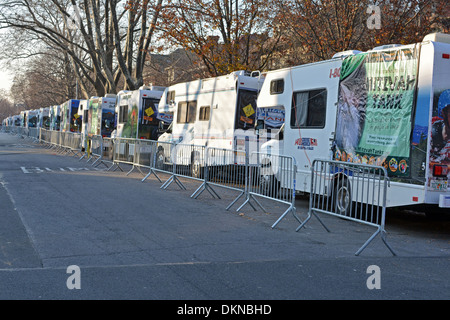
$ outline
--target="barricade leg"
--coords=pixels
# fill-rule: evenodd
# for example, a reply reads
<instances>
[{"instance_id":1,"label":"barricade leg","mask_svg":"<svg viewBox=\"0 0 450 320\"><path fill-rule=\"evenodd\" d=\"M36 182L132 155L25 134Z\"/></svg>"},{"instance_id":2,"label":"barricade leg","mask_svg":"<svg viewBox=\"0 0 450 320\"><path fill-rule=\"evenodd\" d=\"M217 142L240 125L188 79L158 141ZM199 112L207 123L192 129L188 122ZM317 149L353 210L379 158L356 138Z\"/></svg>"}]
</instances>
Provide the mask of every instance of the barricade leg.
<instances>
[{"instance_id":1,"label":"barricade leg","mask_svg":"<svg viewBox=\"0 0 450 320\"><path fill-rule=\"evenodd\" d=\"M311 218L314 215L326 230L330 231L318 216L317 213L321 213L330 215L344 219L376 227L377 229L370 237L357 251L354 255L359 255L374 239L377 235L381 234L381 239L391 253L395 256L396 254L386 240L386 233L384 228L385 222L386 199L388 176L385 168L380 166L352 163L348 163L336 161L314 160L311 170L311 183L308 216L306 220L298 227L296 231L300 231Z\"/></svg>"},{"instance_id":2,"label":"barricade leg","mask_svg":"<svg viewBox=\"0 0 450 320\"><path fill-rule=\"evenodd\" d=\"M153 174L161 184L162 182L162 181L157 174L153 168L150 168L148 174L146 175L145 176L141 181L144 182L149 176Z\"/></svg>"}]
</instances>

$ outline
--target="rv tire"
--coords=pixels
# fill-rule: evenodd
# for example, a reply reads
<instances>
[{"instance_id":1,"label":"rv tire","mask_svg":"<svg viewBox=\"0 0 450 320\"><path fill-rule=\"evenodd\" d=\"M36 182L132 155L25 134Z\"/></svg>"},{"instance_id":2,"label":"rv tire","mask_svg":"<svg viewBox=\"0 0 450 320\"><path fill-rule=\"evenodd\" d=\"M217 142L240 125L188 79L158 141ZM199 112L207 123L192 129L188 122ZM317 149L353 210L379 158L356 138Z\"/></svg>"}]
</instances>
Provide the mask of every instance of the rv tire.
<instances>
[{"instance_id":1,"label":"rv tire","mask_svg":"<svg viewBox=\"0 0 450 320\"><path fill-rule=\"evenodd\" d=\"M333 205L335 213L342 215L348 216L350 214L351 202L352 197L351 196L351 189L349 181L346 179L341 177L337 179L337 183L334 188L334 193L332 198L333 200Z\"/></svg>"},{"instance_id":2,"label":"rv tire","mask_svg":"<svg viewBox=\"0 0 450 320\"><path fill-rule=\"evenodd\" d=\"M202 178L202 168L200 158L200 154L197 152L193 152L191 156L191 177L196 178Z\"/></svg>"},{"instance_id":3,"label":"rv tire","mask_svg":"<svg viewBox=\"0 0 450 320\"><path fill-rule=\"evenodd\" d=\"M163 170L164 168L164 161L165 163L164 149L161 147L159 147L159 148L156 155L155 164L155 168Z\"/></svg>"}]
</instances>

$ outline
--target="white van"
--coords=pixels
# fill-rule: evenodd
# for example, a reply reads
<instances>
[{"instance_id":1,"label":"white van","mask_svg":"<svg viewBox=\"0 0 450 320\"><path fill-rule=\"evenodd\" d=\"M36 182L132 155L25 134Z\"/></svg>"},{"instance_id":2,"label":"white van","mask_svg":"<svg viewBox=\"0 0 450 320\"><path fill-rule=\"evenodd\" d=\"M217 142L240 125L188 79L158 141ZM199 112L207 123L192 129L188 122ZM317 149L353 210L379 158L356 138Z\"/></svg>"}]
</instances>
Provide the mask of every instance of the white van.
<instances>
[{"instance_id":1,"label":"white van","mask_svg":"<svg viewBox=\"0 0 450 320\"><path fill-rule=\"evenodd\" d=\"M158 141L165 142L174 142L178 143L229 149L243 147L248 136L254 137L254 129L256 121L256 100L265 78L258 72L237 71L227 75L176 84L169 87L161 99L162 107L174 112L172 124L167 131L160 136Z\"/></svg>"}]
</instances>

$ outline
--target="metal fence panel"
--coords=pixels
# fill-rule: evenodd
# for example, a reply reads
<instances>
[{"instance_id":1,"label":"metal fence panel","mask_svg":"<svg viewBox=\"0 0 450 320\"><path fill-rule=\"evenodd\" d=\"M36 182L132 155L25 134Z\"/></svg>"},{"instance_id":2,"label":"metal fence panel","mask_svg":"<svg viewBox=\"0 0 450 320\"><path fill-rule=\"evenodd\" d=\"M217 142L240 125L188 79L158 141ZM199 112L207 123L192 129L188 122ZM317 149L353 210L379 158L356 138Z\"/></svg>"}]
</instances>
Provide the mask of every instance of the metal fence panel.
<instances>
[{"instance_id":1,"label":"metal fence panel","mask_svg":"<svg viewBox=\"0 0 450 320\"><path fill-rule=\"evenodd\" d=\"M329 230L315 213L323 213L372 226L378 229L355 254L359 255L373 239L377 235L381 233L382 240L391 252L396 255L386 240L385 223L386 201L386 195L388 183L387 171L384 167L369 165L335 161L319 160L314 160L311 169L311 188L310 193L308 217L297 229L298 232L310 219L314 215L324 227L328 232Z\"/></svg>"},{"instance_id":2,"label":"metal fence panel","mask_svg":"<svg viewBox=\"0 0 450 320\"><path fill-rule=\"evenodd\" d=\"M246 184L246 176L245 174L247 158L245 151L240 151L228 149L216 148L209 147L205 149L205 157L203 173L203 183L190 197L197 198L206 190L214 197L220 198L220 197L213 187L214 186L239 191L240 193L238 197L227 207L227 211L237 200L243 196Z\"/></svg>"}]
</instances>

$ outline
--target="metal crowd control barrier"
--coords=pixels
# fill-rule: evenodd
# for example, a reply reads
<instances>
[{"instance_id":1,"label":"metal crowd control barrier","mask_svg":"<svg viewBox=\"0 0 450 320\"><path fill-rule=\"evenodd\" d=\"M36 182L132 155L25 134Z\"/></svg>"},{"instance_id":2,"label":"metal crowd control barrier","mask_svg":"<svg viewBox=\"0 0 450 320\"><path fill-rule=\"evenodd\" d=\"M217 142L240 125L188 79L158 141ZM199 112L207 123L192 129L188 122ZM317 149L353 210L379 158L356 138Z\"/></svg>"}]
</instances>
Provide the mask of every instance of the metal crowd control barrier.
<instances>
[{"instance_id":1,"label":"metal crowd control barrier","mask_svg":"<svg viewBox=\"0 0 450 320\"><path fill-rule=\"evenodd\" d=\"M226 208L228 210L241 198L245 195L245 202L235 211L240 211L244 206L248 204L256 211L256 207L251 202L255 202L263 211L267 211L256 197L277 201L288 205L288 209L284 212L272 226L273 229L290 211L300 224L302 222L296 214L295 201L295 177L297 169L294 157L263 153L253 153L249 156L245 151L239 151L226 149L212 148L206 149L206 161L204 183L190 196L196 198L206 189L213 196L220 197L214 189L213 185L241 192Z\"/></svg>"},{"instance_id":2,"label":"metal crowd control barrier","mask_svg":"<svg viewBox=\"0 0 450 320\"><path fill-rule=\"evenodd\" d=\"M40 128L34 127L30 128L28 128L28 137L33 139L35 143L39 141L40 132Z\"/></svg>"},{"instance_id":3,"label":"metal crowd control barrier","mask_svg":"<svg viewBox=\"0 0 450 320\"><path fill-rule=\"evenodd\" d=\"M52 148L55 148L60 146L60 131L52 131L54 130L50 131L50 140L49 142Z\"/></svg>"},{"instance_id":4,"label":"metal crowd control barrier","mask_svg":"<svg viewBox=\"0 0 450 320\"><path fill-rule=\"evenodd\" d=\"M171 149L172 167L172 176L160 187L165 189L170 186L171 183L175 181L182 189L186 190L186 188L177 177L184 177L196 180L201 180L203 175L203 171L205 167L205 146L185 144L174 144Z\"/></svg>"},{"instance_id":5,"label":"metal crowd control barrier","mask_svg":"<svg viewBox=\"0 0 450 320\"><path fill-rule=\"evenodd\" d=\"M263 211L267 211L255 197L256 196L283 203L289 206L272 226L274 229L280 221L290 212L299 223L303 223L296 214L295 201L295 191L297 167L295 159L290 156L275 154L253 152L250 157L248 168L248 194L246 201L241 207L248 203L256 210L251 203L252 198L258 204Z\"/></svg>"},{"instance_id":6,"label":"metal crowd control barrier","mask_svg":"<svg viewBox=\"0 0 450 320\"><path fill-rule=\"evenodd\" d=\"M314 215L326 230L330 232L323 222L316 214L318 212L323 213L372 226L376 227L377 231L371 236L354 255L359 255L377 235L381 233L381 237L384 243L394 256L396 255L386 240L385 221L387 187L389 180L385 167L334 161L318 160L314 160L311 170L311 187L308 216L304 222L298 227L296 231L300 230L310 219Z\"/></svg>"},{"instance_id":7,"label":"metal crowd control barrier","mask_svg":"<svg viewBox=\"0 0 450 320\"><path fill-rule=\"evenodd\" d=\"M139 140L128 138L114 138L113 149L113 165L109 169L115 168L113 170L120 169L121 172L123 170L120 164L128 164L133 166L131 170L126 174L128 175L135 169L136 165L135 158L136 160L136 146Z\"/></svg>"},{"instance_id":8,"label":"metal crowd control barrier","mask_svg":"<svg viewBox=\"0 0 450 320\"><path fill-rule=\"evenodd\" d=\"M106 165L105 162L110 162L112 163L114 159L114 153L113 155L114 147L114 139L112 138L106 137L102 137L102 155L101 162Z\"/></svg>"},{"instance_id":9,"label":"metal crowd control barrier","mask_svg":"<svg viewBox=\"0 0 450 320\"><path fill-rule=\"evenodd\" d=\"M81 133L69 132L61 132L60 135L61 136L60 140L60 144L68 154L70 152L73 153L75 157L76 156L80 154L82 149L82 137Z\"/></svg>"},{"instance_id":10,"label":"metal crowd control barrier","mask_svg":"<svg viewBox=\"0 0 450 320\"><path fill-rule=\"evenodd\" d=\"M147 176L141 181L144 181L152 172L161 181L155 172L163 172L171 175L168 180L163 183L161 187L162 189L166 189L174 182L182 189L186 190L186 188L179 179L179 177L184 177L197 180L202 180L203 172L205 165L205 146L200 146L184 144L178 144L170 142L161 142L153 141L153 143L150 154L150 166L151 170ZM143 158L141 153L137 158L141 160Z\"/></svg>"},{"instance_id":11,"label":"metal crowd control barrier","mask_svg":"<svg viewBox=\"0 0 450 320\"><path fill-rule=\"evenodd\" d=\"M105 163L103 159L103 137L100 135L87 135L84 140L85 142L85 155L83 155L80 159L80 160L87 156L87 162L89 162L94 159L95 159L91 166L93 166L98 162L97 166L101 164L103 164L107 167L108 167ZM82 143L80 140L80 144Z\"/></svg>"},{"instance_id":12,"label":"metal crowd control barrier","mask_svg":"<svg viewBox=\"0 0 450 320\"><path fill-rule=\"evenodd\" d=\"M150 140L149 141L146 147L144 147L145 152L139 155L140 163L142 163L143 159L148 158L149 167L150 171L141 181L145 181L149 176L153 174L161 182L162 182L157 173L158 172L166 173L172 175L160 188L168 187L167 183L171 184L174 180L182 189L186 189L175 175L174 177L175 167L174 158L172 154L175 144L170 142L161 142Z\"/></svg>"},{"instance_id":13,"label":"metal crowd control barrier","mask_svg":"<svg viewBox=\"0 0 450 320\"><path fill-rule=\"evenodd\" d=\"M246 152L227 149L207 147L205 151L205 164L203 172L203 182L200 186L191 196L191 197L196 199L206 190L214 197L220 198L213 186L234 190L240 192L238 196L227 208L228 211L234 203L241 198L244 193L246 182L245 178L246 162Z\"/></svg>"}]
</instances>

